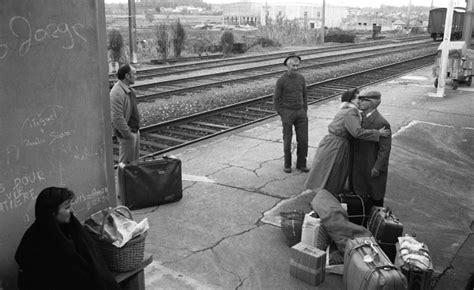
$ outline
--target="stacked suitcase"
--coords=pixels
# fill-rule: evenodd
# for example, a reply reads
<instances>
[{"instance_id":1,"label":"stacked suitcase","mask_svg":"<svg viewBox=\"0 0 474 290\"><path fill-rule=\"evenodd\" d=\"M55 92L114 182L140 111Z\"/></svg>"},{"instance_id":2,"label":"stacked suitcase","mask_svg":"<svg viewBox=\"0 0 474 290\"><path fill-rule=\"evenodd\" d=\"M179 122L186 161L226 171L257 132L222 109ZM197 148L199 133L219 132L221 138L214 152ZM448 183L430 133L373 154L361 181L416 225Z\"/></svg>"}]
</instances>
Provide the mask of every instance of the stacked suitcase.
<instances>
[{"instance_id":1,"label":"stacked suitcase","mask_svg":"<svg viewBox=\"0 0 474 290\"><path fill-rule=\"evenodd\" d=\"M385 253L389 258L392 263L395 261L396 249L396 244L398 241L398 237L403 236L403 225L388 208L373 206L370 212L370 217L368 222L367 227L371 232L374 236L377 242Z\"/></svg>"},{"instance_id":2,"label":"stacked suitcase","mask_svg":"<svg viewBox=\"0 0 474 290\"><path fill-rule=\"evenodd\" d=\"M354 289L385 289L390 290L407 289L408 286L406 278L390 261L389 259L381 249L376 241L373 237L360 237L349 239L346 244L346 248L344 258L344 268L343 277L344 289L350 290Z\"/></svg>"},{"instance_id":3,"label":"stacked suitcase","mask_svg":"<svg viewBox=\"0 0 474 290\"><path fill-rule=\"evenodd\" d=\"M350 221L356 224L366 226L369 231L373 234L376 240L382 249L389 258L392 263L394 263L396 251L395 245L398 237L403 235L403 225L388 208L372 206L370 200L366 198L353 194L340 194L338 197L339 201L347 206L347 211Z\"/></svg>"},{"instance_id":4,"label":"stacked suitcase","mask_svg":"<svg viewBox=\"0 0 474 290\"><path fill-rule=\"evenodd\" d=\"M354 289L385 289L390 290L407 289L408 285L405 276L393 265L377 243L373 237L360 237L347 240L346 246L346 250L344 254L344 271L343 275L344 289L350 290Z\"/></svg>"}]
</instances>

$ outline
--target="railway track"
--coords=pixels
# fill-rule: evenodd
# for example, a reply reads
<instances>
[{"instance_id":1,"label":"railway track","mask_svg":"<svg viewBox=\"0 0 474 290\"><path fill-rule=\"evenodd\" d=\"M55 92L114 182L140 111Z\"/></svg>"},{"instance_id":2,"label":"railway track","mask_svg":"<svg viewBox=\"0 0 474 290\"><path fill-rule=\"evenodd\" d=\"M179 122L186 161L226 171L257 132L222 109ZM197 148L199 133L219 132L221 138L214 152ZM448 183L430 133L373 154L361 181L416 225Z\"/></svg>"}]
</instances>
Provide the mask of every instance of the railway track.
<instances>
[{"instance_id":1,"label":"railway track","mask_svg":"<svg viewBox=\"0 0 474 290\"><path fill-rule=\"evenodd\" d=\"M273 109L272 95L265 95L255 99L184 117L153 125L147 126L141 129L140 157L162 154L170 151L250 125L275 116L276 114ZM428 54L423 56L399 62L393 63L319 82L307 85L308 104L313 104L339 95L345 90L356 87L362 87L386 80L419 68L434 64L434 54ZM114 145L115 159L117 159L118 146Z\"/></svg>"},{"instance_id":2,"label":"railway track","mask_svg":"<svg viewBox=\"0 0 474 290\"><path fill-rule=\"evenodd\" d=\"M243 68L216 72L170 80L162 81L155 81L134 86L137 92L137 99L140 101L147 101L151 99L167 97L171 95L178 95L187 92L200 90L225 84L246 82L258 79L273 78L285 71L280 61L278 63L266 64ZM379 56L424 48L432 46L434 48L437 46L431 43L421 43L399 46L401 47L387 47L372 49L359 50L336 54L330 54L323 56L313 55L305 58L300 67L300 71L331 66L359 60L366 58L374 58Z\"/></svg>"},{"instance_id":3,"label":"railway track","mask_svg":"<svg viewBox=\"0 0 474 290\"><path fill-rule=\"evenodd\" d=\"M183 58L183 62L177 64L137 70L137 80L139 81L156 77L175 75L201 70L213 68L224 67L230 65L246 64L272 60L280 60L285 57L286 57L289 52L280 52L263 55L259 55L241 56L229 58L222 58L222 56L210 56L207 58L193 57L187 58ZM354 44L347 44L335 46L319 48L315 48L293 51L295 53L302 56L326 53L350 49L358 49L376 46L401 44L409 42L422 41L430 41L430 38L426 36L420 37L404 38L400 39L384 40ZM115 75L109 75L109 78L113 79Z\"/></svg>"}]
</instances>

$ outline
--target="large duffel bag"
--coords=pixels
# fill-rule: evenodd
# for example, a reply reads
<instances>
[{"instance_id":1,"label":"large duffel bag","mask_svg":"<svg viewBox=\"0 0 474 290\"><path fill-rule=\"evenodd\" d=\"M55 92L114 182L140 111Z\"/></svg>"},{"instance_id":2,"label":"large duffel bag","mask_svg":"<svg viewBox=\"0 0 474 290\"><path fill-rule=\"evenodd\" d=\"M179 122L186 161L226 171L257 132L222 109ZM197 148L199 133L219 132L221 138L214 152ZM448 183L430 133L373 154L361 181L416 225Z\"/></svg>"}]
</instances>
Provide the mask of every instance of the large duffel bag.
<instances>
[{"instance_id":1,"label":"large duffel bag","mask_svg":"<svg viewBox=\"0 0 474 290\"><path fill-rule=\"evenodd\" d=\"M373 237L360 237L347 240L344 258L344 266L343 277L344 289L350 290L354 289L365 289L369 290L374 289L384 289L388 290L395 289L407 289L407 281L405 277L390 261L381 249Z\"/></svg>"},{"instance_id":2,"label":"large duffel bag","mask_svg":"<svg viewBox=\"0 0 474 290\"><path fill-rule=\"evenodd\" d=\"M396 246L395 246L398 241L398 237L403 236L403 225L396 217L388 208L374 206L371 211L370 218L368 222L367 227L371 232L374 236L377 242L393 264L395 262L396 250Z\"/></svg>"},{"instance_id":3,"label":"large duffel bag","mask_svg":"<svg viewBox=\"0 0 474 290\"><path fill-rule=\"evenodd\" d=\"M144 160L137 160L123 166L118 166L118 173L119 193L122 204L132 209L137 209L179 201L182 197L182 183L181 160L177 158L173 158L166 156L162 158L151 157Z\"/></svg>"}]
</instances>

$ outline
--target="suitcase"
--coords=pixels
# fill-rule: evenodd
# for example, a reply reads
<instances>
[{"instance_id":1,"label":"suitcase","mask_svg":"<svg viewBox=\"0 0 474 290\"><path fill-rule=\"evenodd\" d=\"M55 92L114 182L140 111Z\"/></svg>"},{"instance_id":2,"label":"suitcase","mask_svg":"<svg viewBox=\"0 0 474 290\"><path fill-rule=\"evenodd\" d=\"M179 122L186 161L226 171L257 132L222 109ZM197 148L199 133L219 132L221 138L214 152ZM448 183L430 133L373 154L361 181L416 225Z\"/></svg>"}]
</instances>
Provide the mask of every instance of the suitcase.
<instances>
[{"instance_id":1,"label":"suitcase","mask_svg":"<svg viewBox=\"0 0 474 290\"><path fill-rule=\"evenodd\" d=\"M395 265L400 268L402 272L407 279L408 285L408 290L428 290L432 289L432 278L434 270L432 262L427 245L423 243L421 246L417 246L416 254L420 255L422 257L426 258L427 263L421 263L412 259L408 259L406 255L410 253L410 251L404 250L406 260L402 258L403 256L402 252L400 249L400 243L396 243L396 252Z\"/></svg>"},{"instance_id":2,"label":"suitcase","mask_svg":"<svg viewBox=\"0 0 474 290\"><path fill-rule=\"evenodd\" d=\"M369 215L371 207L372 207L370 199L362 197L358 195L354 194L342 194L342 193L338 195L339 202L347 204L347 210L348 216L350 221L356 224L365 226L367 222Z\"/></svg>"},{"instance_id":3,"label":"suitcase","mask_svg":"<svg viewBox=\"0 0 474 290\"><path fill-rule=\"evenodd\" d=\"M119 193L122 204L132 209L137 209L169 203L179 201L182 197L182 182L181 161L180 159L163 156L163 158L157 158L153 157L142 160L134 161L124 166L118 166L118 173Z\"/></svg>"},{"instance_id":4,"label":"suitcase","mask_svg":"<svg viewBox=\"0 0 474 290\"><path fill-rule=\"evenodd\" d=\"M387 290L396 289L407 289L407 281L405 276L393 265L385 254L381 249L373 237L357 237L359 238L347 239L346 248L344 258L344 262L343 279L344 289L351 290L368 289L366 290L379 289L383 289Z\"/></svg>"},{"instance_id":5,"label":"suitcase","mask_svg":"<svg viewBox=\"0 0 474 290\"><path fill-rule=\"evenodd\" d=\"M398 241L398 237L403 236L403 225L393 214L388 208L374 206L371 211L370 218L368 222L367 227L373 235L380 246L385 253L394 264L396 253L396 244Z\"/></svg>"}]
</instances>

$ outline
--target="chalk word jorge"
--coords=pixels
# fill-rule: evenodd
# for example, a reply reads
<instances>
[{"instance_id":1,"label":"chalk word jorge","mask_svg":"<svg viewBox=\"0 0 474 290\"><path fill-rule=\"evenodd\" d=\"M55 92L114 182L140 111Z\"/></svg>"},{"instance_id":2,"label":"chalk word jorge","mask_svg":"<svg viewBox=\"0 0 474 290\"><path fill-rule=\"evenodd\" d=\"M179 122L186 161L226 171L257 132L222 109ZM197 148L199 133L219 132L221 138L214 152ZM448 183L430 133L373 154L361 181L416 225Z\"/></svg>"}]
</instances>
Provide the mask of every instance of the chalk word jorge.
<instances>
[{"instance_id":1,"label":"chalk word jorge","mask_svg":"<svg viewBox=\"0 0 474 290\"><path fill-rule=\"evenodd\" d=\"M64 22L58 23L48 23L45 27L36 29L32 27L31 23L26 17L20 16L14 16L10 18L9 25L9 31L13 37L17 39L19 56L23 56L27 55L31 47L35 42L37 43L44 42L61 38L66 38L66 43L62 44L62 48L68 50L73 49L77 41L79 40L87 42L86 37L79 32L84 26L82 23L77 23L70 25ZM0 60L7 57L10 47L5 43L0 43ZM3 39L8 38L4 36Z\"/></svg>"}]
</instances>

